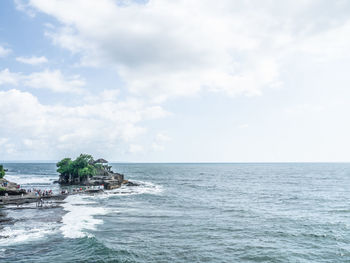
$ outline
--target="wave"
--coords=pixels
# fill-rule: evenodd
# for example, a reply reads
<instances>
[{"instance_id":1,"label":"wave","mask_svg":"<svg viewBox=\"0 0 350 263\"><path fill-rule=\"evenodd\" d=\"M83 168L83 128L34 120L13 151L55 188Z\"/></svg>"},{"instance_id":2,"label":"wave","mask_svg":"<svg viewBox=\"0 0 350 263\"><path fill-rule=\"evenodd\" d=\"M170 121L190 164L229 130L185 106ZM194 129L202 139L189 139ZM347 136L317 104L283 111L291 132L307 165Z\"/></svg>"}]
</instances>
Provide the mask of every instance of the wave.
<instances>
[{"instance_id":1,"label":"wave","mask_svg":"<svg viewBox=\"0 0 350 263\"><path fill-rule=\"evenodd\" d=\"M74 195L70 196L65 199L66 203L62 205L64 209L67 213L63 216L62 220L63 226L61 227L61 231L64 237L69 238L73 238L94 237L88 230L96 230L96 226L103 223L103 219L96 219L95 216L101 215L105 215L112 212L115 213L116 211L110 209L97 206L98 204L97 200L108 198L114 195L125 195L148 194L159 194L164 191L162 187L149 182L135 181L139 186L125 186L112 190L108 190L101 194L96 194L92 196L82 195Z\"/></svg>"},{"instance_id":2,"label":"wave","mask_svg":"<svg viewBox=\"0 0 350 263\"><path fill-rule=\"evenodd\" d=\"M93 206L98 203L91 201L87 201L85 196L79 195L73 195L66 198L66 203L62 205L64 209L67 213L63 216L62 221L63 225L61 229L62 234L67 238L75 238L90 237L93 236L86 231L88 230L95 230L96 225L103 223L103 220L94 218L94 216L99 215L104 215L108 213L108 210L104 208Z\"/></svg>"},{"instance_id":3,"label":"wave","mask_svg":"<svg viewBox=\"0 0 350 263\"><path fill-rule=\"evenodd\" d=\"M5 245L7 246L21 243L25 243L31 241L40 240L48 235L56 233L57 228L57 224L53 223L47 223L43 222L34 226L29 226L25 223L21 222L22 223L17 223L13 226L9 227L9 226L3 228L0 232L0 245Z\"/></svg>"},{"instance_id":4,"label":"wave","mask_svg":"<svg viewBox=\"0 0 350 263\"><path fill-rule=\"evenodd\" d=\"M111 194L130 195L149 194L157 195L161 194L164 190L162 186L154 184L150 182L140 181L132 181L138 184L138 186L126 186L124 185L119 188L112 190L105 191L106 195Z\"/></svg>"},{"instance_id":5,"label":"wave","mask_svg":"<svg viewBox=\"0 0 350 263\"><path fill-rule=\"evenodd\" d=\"M49 185L53 183L53 181L57 179L58 178L50 177L46 177L34 175L16 175L6 174L5 178L10 181L13 182L14 182L20 185Z\"/></svg>"},{"instance_id":6,"label":"wave","mask_svg":"<svg viewBox=\"0 0 350 263\"><path fill-rule=\"evenodd\" d=\"M139 186L123 186L117 189L104 191L104 193L91 196L82 194L76 195L69 195L61 206L66 213L62 217L61 222L48 224L44 222L36 222L36 224L25 220L3 228L0 232L0 245L8 245L41 239L47 235L60 231L65 238L76 238L93 237L91 231L96 230L97 225L103 224L103 220L95 217L112 213L119 212L112 209L99 206L99 199L109 198L116 195L125 196L129 195L148 194L157 195L163 192L163 187L149 182L139 181L134 181ZM7 179L22 184L37 184L52 183L52 178L44 177L33 177L14 175L7 175ZM34 203L25 208L34 208Z\"/></svg>"}]
</instances>

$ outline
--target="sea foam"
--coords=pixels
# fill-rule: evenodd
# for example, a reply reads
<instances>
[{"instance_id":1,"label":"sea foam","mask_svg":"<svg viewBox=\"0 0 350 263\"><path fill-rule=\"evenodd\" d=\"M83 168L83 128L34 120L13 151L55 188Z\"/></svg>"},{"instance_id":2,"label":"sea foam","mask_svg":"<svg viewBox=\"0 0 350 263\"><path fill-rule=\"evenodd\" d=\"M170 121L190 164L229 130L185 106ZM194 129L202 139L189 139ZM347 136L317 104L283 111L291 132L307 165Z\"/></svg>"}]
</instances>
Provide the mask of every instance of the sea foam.
<instances>
[{"instance_id":1,"label":"sea foam","mask_svg":"<svg viewBox=\"0 0 350 263\"><path fill-rule=\"evenodd\" d=\"M113 211L106 208L98 207L96 200L108 198L114 195L126 195L149 194L159 194L164 191L162 187L149 182L137 181L134 182L140 185L132 187L125 186L112 190L108 190L103 193L92 196L78 195L72 195L67 197L64 204L62 206L67 213L63 216L62 221L63 225L60 229L65 238L72 238L93 237L89 230L96 230L96 225L103 224L103 220L94 217L100 215L105 215L111 212L115 213L117 211Z\"/></svg>"},{"instance_id":2,"label":"sea foam","mask_svg":"<svg viewBox=\"0 0 350 263\"><path fill-rule=\"evenodd\" d=\"M57 224L51 223L43 223L36 226L29 226L22 223L17 223L13 226L9 227L5 227L1 230L0 234L2 238L0 240L0 245L11 245L29 242L42 239L49 235L57 232Z\"/></svg>"},{"instance_id":3,"label":"sea foam","mask_svg":"<svg viewBox=\"0 0 350 263\"><path fill-rule=\"evenodd\" d=\"M138 186L127 186L123 185L122 187L112 190L108 191L105 192L108 194L118 194L129 195L148 194L155 194L153 195L161 194L164 190L162 186L154 184L150 182L140 181L132 181L138 184Z\"/></svg>"},{"instance_id":4,"label":"sea foam","mask_svg":"<svg viewBox=\"0 0 350 263\"><path fill-rule=\"evenodd\" d=\"M98 203L88 200L83 195L73 195L66 198L66 202L63 206L64 210L68 212L63 216L62 220L63 226L60 228L64 237L69 238L74 238L91 237L91 234L88 233L88 230L95 230L96 225L103 223L103 220L94 218L94 216L99 215L104 215L108 213L108 210L104 208L94 206Z\"/></svg>"},{"instance_id":5,"label":"sea foam","mask_svg":"<svg viewBox=\"0 0 350 263\"><path fill-rule=\"evenodd\" d=\"M47 185L52 184L55 179L56 178L51 177L47 177L34 175L16 175L6 174L5 179L10 180L8 181L14 182L21 185Z\"/></svg>"}]
</instances>

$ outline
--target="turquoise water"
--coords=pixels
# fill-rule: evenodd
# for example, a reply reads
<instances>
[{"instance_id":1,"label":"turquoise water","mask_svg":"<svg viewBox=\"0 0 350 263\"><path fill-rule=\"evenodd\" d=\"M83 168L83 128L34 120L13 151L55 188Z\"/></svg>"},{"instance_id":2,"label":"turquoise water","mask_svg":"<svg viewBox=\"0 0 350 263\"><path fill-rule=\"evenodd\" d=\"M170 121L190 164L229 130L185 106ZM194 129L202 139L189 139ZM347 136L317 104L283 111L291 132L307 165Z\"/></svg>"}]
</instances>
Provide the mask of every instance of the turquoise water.
<instances>
[{"instance_id":1,"label":"turquoise water","mask_svg":"<svg viewBox=\"0 0 350 263\"><path fill-rule=\"evenodd\" d=\"M33 207L2 209L14 222L2 225L0 243L0 262L350 262L350 164L325 164L113 164L114 170L125 174L126 178L140 183L139 187L126 187L95 196L71 196L59 207L47 209L37 209ZM9 169L8 178L19 183L28 188L37 187L58 190L58 186L51 183L57 178L54 164L4 164Z\"/></svg>"}]
</instances>

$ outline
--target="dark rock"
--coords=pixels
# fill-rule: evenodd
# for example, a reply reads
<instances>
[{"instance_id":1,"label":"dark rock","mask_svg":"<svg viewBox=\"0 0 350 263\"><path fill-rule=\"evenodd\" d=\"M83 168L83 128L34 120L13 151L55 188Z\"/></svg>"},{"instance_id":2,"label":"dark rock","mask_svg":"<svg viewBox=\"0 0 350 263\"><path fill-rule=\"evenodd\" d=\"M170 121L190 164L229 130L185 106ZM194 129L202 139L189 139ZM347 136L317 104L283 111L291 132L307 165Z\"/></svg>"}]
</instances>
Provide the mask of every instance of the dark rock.
<instances>
[{"instance_id":1,"label":"dark rock","mask_svg":"<svg viewBox=\"0 0 350 263\"><path fill-rule=\"evenodd\" d=\"M7 214L1 211L0 212L0 230L2 226L2 225L7 224L12 224L16 221L11 217L7 217Z\"/></svg>"},{"instance_id":2,"label":"dark rock","mask_svg":"<svg viewBox=\"0 0 350 263\"><path fill-rule=\"evenodd\" d=\"M6 194L6 192L9 196L14 195L20 195L25 194L23 195L27 194L25 190L23 189L7 189L4 191L0 191L0 196L5 196Z\"/></svg>"},{"instance_id":3,"label":"dark rock","mask_svg":"<svg viewBox=\"0 0 350 263\"><path fill-rule=\"evenodd\" d=\"M126 183L124 184L127 186L139 186L139 184L129 181Z\"/></svg>"},{"instance_id":4,"label":"dark rock","mask_svg":"<svg viewBox=\"0 0 350 263\"><path fill-rule=\"evenodd\" d=\"M6 217L2 218L0 216L0 224L4 224L5 223L9 224L14 222L14 219L10 217Z\"/></svg>"},{"instance_id":5,"label":"dark rock","mask_svg":"<svg viewBox=\"0 0 350 263\"><path fill-rule=\"evenodd\" d=\"M89 189L84 191L86 192L84 193L92 193L90 194L102 192L104 191L101 189Z\"/></svg>"},{"instance_id":6,"label":"dark rock","mask_svg":"<svg viewBox=\"0 0 350 263\"><path fill-rule=\"evenodd\" d=\"M3 178L1 179L0 180L0 196L11 195L19 195L26 194L26 192L24 189L20 189L20 185L17 184L9 181Z\"/></svg>"}]
</instances>

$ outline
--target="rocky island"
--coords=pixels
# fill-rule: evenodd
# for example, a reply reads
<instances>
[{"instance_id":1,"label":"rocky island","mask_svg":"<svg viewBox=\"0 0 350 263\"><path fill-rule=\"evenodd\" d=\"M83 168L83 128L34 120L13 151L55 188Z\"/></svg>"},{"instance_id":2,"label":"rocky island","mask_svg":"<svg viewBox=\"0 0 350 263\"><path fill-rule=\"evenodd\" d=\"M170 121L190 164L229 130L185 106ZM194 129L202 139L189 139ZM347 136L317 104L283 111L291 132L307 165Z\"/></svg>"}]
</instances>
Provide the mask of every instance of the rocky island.
<instances>
[{"instance_id":1,"label":"rocky island","mask_svg":"<svg viewBox=\"0 0 350 263\"><path fill-rule=\"evenodd\" d=\"M25 190L22 189L21 190L19 185L15 183L9 181L4 178L6 169L3 168L3 165L0 165L0 196L11 195L18 195L25 194Z\"/></svg>"},{"instance_id":2,"label":"rocky island","mask_svg":"<svg viewBox=\"0 0 350 263\"><path fill-rule=\"evenodd\" d=\"M59 168L56 171L60 173L58 183L64 186L68 185L91 186L99 186L103 185L105 189L109 190L117 188L124 184L131 186L136 185L126 180L125 181L123 174L113 172L110 165L108 165L108 161L101 159L94 160L92 156L87 154L82 154L74 160L70 158L65 158L60 161L55 165Z\"/></svg>"},{"instance_id":3,"label":"rocky island","mask_svg":"<svg viewBox=\"0 0 350 263\"><path fill-rule=\"evenodd\" d=\"M9 204L14 204L19 205L27 203L37 202L37 207L42 207L44 200L53 201L58 200L58 202L65 199L68 195L84 193L89 194L99 192L103 192L103 190L110 190L118 188L122 185L129 186L137 186L139 185L124 179L124 175L112 171L111 167L106 160L102 159L94 160L92 156L87 154L81 154L74 160L68 158L64 158L56 164L59 175L59 179L55 183L60 183L60 192L56 193L46 189L21 189L20 185L9 181L4 178L5 172L2 165L0 165L0 205Z\"/></svg>"},{"instance_id":4,"label":"rocky island","mask_svg":"<svg viewBox=\"0 0 350 263\"><path fill-rule=\"evenodd\" d=\"M26 203L37 202L42 204L43 200L63 200L70 194L103 192L103 190L110 190L118 188L122 185L129 186L137 186L139 185L124 179L124 175L112 171L111 167L106 160L102 159L94 160L92 156L87 154L81 154L74 160L68 158L64 158L56 164L59 175L59 179L54 183L59 183L62 191L55 193L50 190L44 189L21 189L20 185L9 181L4 178L5 170L1 164L0 167L0 205L5 204L16 204L18 205ZM74 186L73 188L66 186Z\"/></svg>"}]
</instances>

